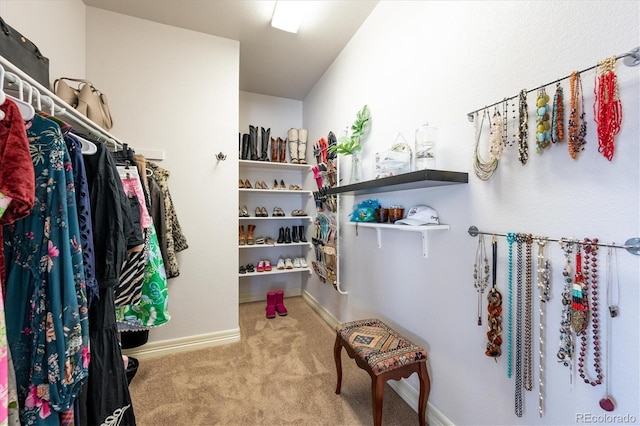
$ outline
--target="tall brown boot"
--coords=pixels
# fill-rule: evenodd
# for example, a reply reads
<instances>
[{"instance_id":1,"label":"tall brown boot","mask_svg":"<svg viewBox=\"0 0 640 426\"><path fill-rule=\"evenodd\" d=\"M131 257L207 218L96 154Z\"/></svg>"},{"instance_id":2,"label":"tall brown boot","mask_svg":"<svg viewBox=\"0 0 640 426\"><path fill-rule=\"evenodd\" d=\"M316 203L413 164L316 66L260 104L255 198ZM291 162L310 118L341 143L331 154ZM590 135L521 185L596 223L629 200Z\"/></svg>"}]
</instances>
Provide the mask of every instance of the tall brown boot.
<instances>
[{"instance_id":1,"label":"tall brown boot","mask_svg":"<svg viewBox=\"0 0 640 426\"><path fill-rule=\"evenodd\" d=\"M248 225L247 228L248 228L247 239L247 245L254 245L255 243L254 235L255 225Z\"/></svg>"},{"instance_id":2,"label":"tall brown boot","mask_svg":"<svg viewBox=\"0 0 640 426\"><path fill-rule=\"evenodd\" d=\"M245 245L246 243L246 238L243 225L239 225L239 245Z\"/></svg>"},{"instance_id":3,"label":"tall brown boot","mask_svg":"<svg viewBox=\"0 0 640 426\"><path fill-rule=\"evenodd\" d=\"M279 138L279 162L284 163L286 163L286 153L287 139L285 138L286 139Z\"/></svg>"},{"instance_id":4,"label":"tall brown boot","mask_svg":"<svg viewBox=\"0 0 640 426\"><path fill-rule=\"evenodd\" d=\"M271 137L271 161L274 162L279 162L279 138L277 139Z\"/></svg>"}]
</instances>

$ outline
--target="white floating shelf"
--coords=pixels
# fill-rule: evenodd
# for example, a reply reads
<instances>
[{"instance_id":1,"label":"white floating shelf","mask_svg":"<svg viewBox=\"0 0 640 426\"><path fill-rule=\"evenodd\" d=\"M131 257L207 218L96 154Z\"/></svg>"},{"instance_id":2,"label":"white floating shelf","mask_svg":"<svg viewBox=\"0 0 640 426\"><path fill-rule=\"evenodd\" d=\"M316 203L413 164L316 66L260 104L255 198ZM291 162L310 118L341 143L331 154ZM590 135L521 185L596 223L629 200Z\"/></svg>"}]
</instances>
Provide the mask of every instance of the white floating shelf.
<instances>
[{"instance_id":1,"label":"white floating shelf","mask_svg":"<svg viewBox=\"0 0 640 426\"><path fill-rule=\"evenodd\" d=\"M359 228L375 228L377 235L377 244L378 248L382 247L381 229L387 229L404 232L417 232L421 233L422 239L422 249L424 258L428 258L428 235L430 231L439 230L450 230L450 225L441 224L439 225L423 225L419 226L401 225L380 223L364 222L348 222L352 225L356 226L356 230Z\"/></svg>"}]
</instances>

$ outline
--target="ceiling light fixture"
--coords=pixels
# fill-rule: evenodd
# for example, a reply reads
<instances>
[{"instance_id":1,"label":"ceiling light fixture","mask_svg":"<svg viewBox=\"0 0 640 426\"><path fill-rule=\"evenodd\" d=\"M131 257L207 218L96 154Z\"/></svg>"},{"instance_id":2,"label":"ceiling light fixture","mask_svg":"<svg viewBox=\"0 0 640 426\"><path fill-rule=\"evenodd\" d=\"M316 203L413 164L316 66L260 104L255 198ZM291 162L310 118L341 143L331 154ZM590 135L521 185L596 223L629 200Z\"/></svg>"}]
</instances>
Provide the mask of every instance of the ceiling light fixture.
<instances>
[{"instance_id":1,"label":"ceiling light fixture","mask_svg":"<svg viewBox=\"0 0 640 426\"><path fill-rule=\"evenodd\" d=\"M288 0L282 1L276 1L276 2L271 23L272 27L288 32L297 33L299 27L305 11L304 1Z\"/></svg>"}]
</instances>

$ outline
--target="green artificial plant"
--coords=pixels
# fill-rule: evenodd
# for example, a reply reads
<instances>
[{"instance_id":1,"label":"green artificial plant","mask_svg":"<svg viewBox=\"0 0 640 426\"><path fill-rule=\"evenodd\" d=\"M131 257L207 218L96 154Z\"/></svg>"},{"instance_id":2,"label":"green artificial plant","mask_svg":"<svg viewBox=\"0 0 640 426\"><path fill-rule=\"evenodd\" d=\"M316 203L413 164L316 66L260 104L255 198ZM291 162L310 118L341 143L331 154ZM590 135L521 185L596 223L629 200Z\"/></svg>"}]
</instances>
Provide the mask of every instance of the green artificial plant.
<instances>
[{"instance_id":1,"label":"green artificial plant","mask_svg":"<svg viewBox=\"0 0 640 426\"><path fill-rule=\"evenodd\" d=\"M328 148L329 152L345 155L351 155L361 150L363 140L369 130L370 124L370 111L367 105L364 105L362 109L357 114L356 120L354 122L351 127L351 134L339 137L337 145L333 145Z\"/></svg>"}]
</instances>

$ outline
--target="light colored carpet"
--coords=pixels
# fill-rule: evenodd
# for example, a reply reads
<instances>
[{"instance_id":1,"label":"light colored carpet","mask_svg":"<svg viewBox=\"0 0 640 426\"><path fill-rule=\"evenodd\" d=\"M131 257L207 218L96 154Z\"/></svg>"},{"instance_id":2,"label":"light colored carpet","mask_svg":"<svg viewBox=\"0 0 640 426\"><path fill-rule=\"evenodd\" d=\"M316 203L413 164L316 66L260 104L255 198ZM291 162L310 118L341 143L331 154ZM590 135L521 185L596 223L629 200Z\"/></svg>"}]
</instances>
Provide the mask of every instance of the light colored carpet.
<instances>
[{"instance_id":1,"label":"light colored carpet","mask_svg":"<svg viewBox=\"0 0 640 426\"><path fill-rule=\"evenodd\" d=\"M255 425L369 425L373 423L371 403L371 377L342 351L343 377L341 395L335 395L336 375L333 351L335 332L308 305L301 297L285 298L288 316L265 319L265 302L246 303L240 305L241 342L173 355L141 360L139 370L130 387L138 426ZM419 423L417 414L387 384L384 395L383 425L411 425Z\"/></svg>"}]
</instances>

